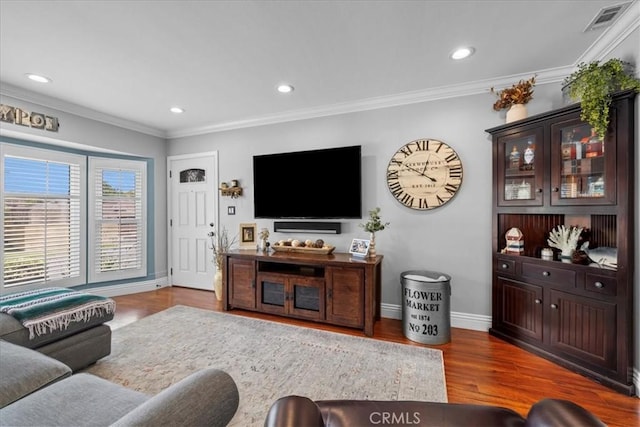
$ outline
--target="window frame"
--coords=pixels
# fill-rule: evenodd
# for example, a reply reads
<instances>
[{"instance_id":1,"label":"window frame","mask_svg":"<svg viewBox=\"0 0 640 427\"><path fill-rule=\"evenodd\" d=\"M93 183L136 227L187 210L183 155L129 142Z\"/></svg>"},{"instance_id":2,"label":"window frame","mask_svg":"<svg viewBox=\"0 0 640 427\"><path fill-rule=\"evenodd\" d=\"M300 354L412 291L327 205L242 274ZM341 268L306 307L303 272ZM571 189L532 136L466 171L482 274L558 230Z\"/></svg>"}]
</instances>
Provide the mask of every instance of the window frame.
<instances>
[{"instance_id":1,"label":"window frame","mask_svg":"<svg viewBox=\"0 0 640 427\"><path fill-rule=\"evenodd\" d=\"M88 211L88 247L89 247L87 263L88 275L88 282L92 283L147 277L147 255L148 251L147 242L147 162L143 160L133 160L88 156L88 189L87 195ZM140 235L141 248L140 255L140 268L123 269L105 272L97 271L96 262L98 256L97 245L97 228L98 224L96 204L98 196L94 191L96 187L96 172L98 168L116 170L132 170L140 174L141 183L140 190L141 212L138 220L141 228Z\"/></svg>"},{"instance_id":2,"label":"window frame","mask_svg":"<svg viewBox=\"0 0 640 427\"><path fill-rule=\"evenodd\" d=\"M35 147L18 145L2 142L0 146L0 161L2 165L0 176L0 216L4 219L0 223L0 232L3 238L0 244L0 253L4 256L5 246L4 237L5 199L8 194L13 198L15 193L5 193L5 156L21 157L38 161L49 161L76 165L79 170L78 194L76 197L79 203L78 222L78 252L76 256L79 261L78 270L78 275L62 279L40 281L31 283L11 285L7 286L4 282L4 262L0 263L0 294L21 291L26 291L45 287L58 286L67 287L78 286L86 283L86 261L84 256L86 252L87 238L86 203L86 187L87 183L86 156L65 152L51 150ZM70 195L70 199L74 196Z\"/></svg>"}]
</instances>

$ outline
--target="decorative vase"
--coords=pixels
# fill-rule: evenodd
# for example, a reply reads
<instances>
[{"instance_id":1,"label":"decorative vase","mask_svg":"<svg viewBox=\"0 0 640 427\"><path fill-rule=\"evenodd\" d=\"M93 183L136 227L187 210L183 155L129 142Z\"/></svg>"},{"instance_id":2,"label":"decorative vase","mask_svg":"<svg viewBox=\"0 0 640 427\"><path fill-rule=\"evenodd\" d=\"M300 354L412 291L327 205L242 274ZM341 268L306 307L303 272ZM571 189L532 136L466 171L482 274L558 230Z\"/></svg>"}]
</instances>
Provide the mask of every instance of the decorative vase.
<instances>
[{"instance_id":1,"label":"decorative vase","mask_svg":"<svg viewBox=\"0 0 640 427\"><path fill-rule=\"evenodd\" d=\"M506 114L506 123L508 123L526 118L527 116L527 107L523 104L513 104L509 109Z\"/></svg>"},{"instance_id":2,"label":"decorative vase","mask_svg":"<svg viewBox=\"0 0 640 427\"><path fill-rule=\"evenodd\" d=\"M368 256L370 257L374 257L376 256L375 239L375 232L371 232L370 235L370 240Z\"/></svg>"},{"instance_id":3,"label":"decorative vase","mask_svg":"<svg viewBox=\"0 0 640 427\"><path fill-rule=\"evenodd\" d=\"M214 278L214 289L215 295L218 301L222 301L222 297L223 279L222 272L221 268L217 268Z\"/></svg>"}]
</instances>

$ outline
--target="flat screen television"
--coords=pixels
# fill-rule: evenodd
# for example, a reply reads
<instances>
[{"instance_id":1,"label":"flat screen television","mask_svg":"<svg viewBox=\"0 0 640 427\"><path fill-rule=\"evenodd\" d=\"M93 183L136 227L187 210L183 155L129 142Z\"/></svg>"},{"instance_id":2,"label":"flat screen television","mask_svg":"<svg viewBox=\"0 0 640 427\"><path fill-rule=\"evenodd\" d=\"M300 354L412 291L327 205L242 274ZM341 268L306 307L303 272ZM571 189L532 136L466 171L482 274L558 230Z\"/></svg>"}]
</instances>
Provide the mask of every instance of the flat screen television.
<instances>
[{"instance_id":1,"label":"flat screen television","mask_svg":"<svg viewBox=\"0 0 640 427\"><path fill-rule=\"evenodd\" d=\"M338 219L361 218L361 146L349 146L344 147L253 156L253 169L254 213L255 218L283 219Z\"/></svg>"}]
</instances>

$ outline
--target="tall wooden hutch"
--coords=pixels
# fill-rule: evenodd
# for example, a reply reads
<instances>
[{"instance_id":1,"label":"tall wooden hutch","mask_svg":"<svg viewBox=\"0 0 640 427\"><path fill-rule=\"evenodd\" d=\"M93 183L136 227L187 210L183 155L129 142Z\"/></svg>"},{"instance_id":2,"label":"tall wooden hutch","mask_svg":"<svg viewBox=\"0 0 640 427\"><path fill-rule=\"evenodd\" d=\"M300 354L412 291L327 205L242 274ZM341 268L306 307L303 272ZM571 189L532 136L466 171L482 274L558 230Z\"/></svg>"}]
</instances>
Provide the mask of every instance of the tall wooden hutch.
<instances>
[{"instance_id":1,"label":"tall wooden hutch","mask_svg":"<svg viewBox=\"0 0 640 427\"><path fill-rule=\"evenodd\" d=\"M615 94L611 108L611 122L604 140L592 134L590 126L580 120L580 105L576 104L487 130L493 137L493 247L492 322L491 334L589 377L611 388L630 395L634 393L632 378L633 365L634 221L634 92L628 91ZM592 261L576 258L562 259L555 248L552 259L542 259L543 249L549 247L547 240L551 231L558 225L582 227L584 240L588 240ZM524 246L514 243L505 254L505 234L513 228L521 230Z\"/></svg>"}]
</instances>

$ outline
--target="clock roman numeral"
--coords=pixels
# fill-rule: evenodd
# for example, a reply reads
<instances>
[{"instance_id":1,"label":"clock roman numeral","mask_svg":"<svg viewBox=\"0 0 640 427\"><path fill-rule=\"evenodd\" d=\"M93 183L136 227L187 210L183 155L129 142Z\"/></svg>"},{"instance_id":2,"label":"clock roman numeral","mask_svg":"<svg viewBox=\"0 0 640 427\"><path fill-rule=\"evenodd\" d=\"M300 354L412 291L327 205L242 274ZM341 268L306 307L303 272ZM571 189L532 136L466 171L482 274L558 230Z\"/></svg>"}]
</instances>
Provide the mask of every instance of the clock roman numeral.
<instances>
[{"instance_id":1,"label":"clock roman numeral","mask_svg":"<svg viewBox=\"0 0 640 427\"><path fill-rule=\"evenodd\" d=\"M414 197L407 193L406 194L405 192L399 200L405 205L409 207L410 207L413 205Z\"/></svg>"},{"instance_id":2,"label":"clock roman numeral","mask_svg":"<svg viewBox=\"0 0 640 427\"><path fill-rule=\"evenodd\" d=\"M455 154L457 153L452 153L444 159L447 161L445 162L449 163L457 159L459 157Z\"/></svg>"},{"instance_id":3,"label":"clock roman numeral","mask_svg":"<svg viewBox=\"0 0 640 427\"><path fill-rule=\"evenodd\" d=\"M399 167L401 167L403 163L401 160L398 160L394 158L392 158L390 162L391 163Z\"/></svg>"},{"instance_id":4,"label":"clock roman numeral","mask_svg":"<svg viewBox=\"0 0 640 427\"><path fill-rule=\"evenodd\" d=\"M405 156L406 157L410 156L413 153L411 149L408 145L406 145L399 150L399 151L403 153Z\"/></svg>"},{"instance_id":5,"label":"clock roman numeral","mask_svg":"<svg viewBox=\"0 0 640 427\"><path fill-rule=\"evenodd\" d=\"M388 186L393 195L397 197L403 192L402 188L398 180L394 182L390 182L389 181Z\"/></svg>"},{"instance_id":6,"label":"clock roman numeral","mask_svg":"<svg viewBox=\"0 0 640 427\"><path fill-rule=\"evenodd\" d=\"M442 148L444 144L440 143L438 146L438 148L434 151L437 153L439 153L440 149Z\"/></svg>"},{"instance_id":7,"label":"clock roman numeral","mask_svg":"<svg viewBox=\"0 0 640 427\"><path fill-rule=\"evenodd\" d=\"M397 170L393 171L388 170L387 173L387 179L388 181L395 180L399 179L399 175Z\"/></svg>"},{"instance_id":8,"label":"clock roman numeral","mask_svg":"<svg viewBox=\"0 0 640 427\"><path fill-rule=\"evenodd\" d=\"M417 150L422 151L429 150L429 140L417 140L416 142L415 140Z\"/></svg>"},{"instance_id":9,"label":"clock roman numeral","mask_svg":"<svg viewBox=\"0 0 640 427\"><path fill-rule=\"evenodd\" d=\"M460 166L456 166L449 168L449 177L454 178L461 178L462 176L462 167Z\"/></svg>"},{"instance_id":10,"label":"clock roman numeral","mask_svg":"<svg viewBox=\"0 0 640 427\"><path fill-rule=\"evenodd\" d=\"M454 195L457 189L457 186L450 184L446 184L444 188L449 194Z\"/></svg>"},{"instance_id":11,"label":"clock roman numeral","mask_svg":"<svg viewBox=\"0 0 640 427\"><path fill-rule=\"evenodd\" d=\"M435 197L437 197L438 205L441 205L445 203L446 201L447 200L443 199L438 195Z\"/></svg>"},{"instance_id":12,"label":"clock roman numeral","mask_svg":"<svg viewBox=\"0 0 640 427\"><path fill-rule=\"evenodd\" d=\"M418 207L421 209L429 209L429 206L426 198L419 198L418 201Z\"/></svg>"}]
</instances>

